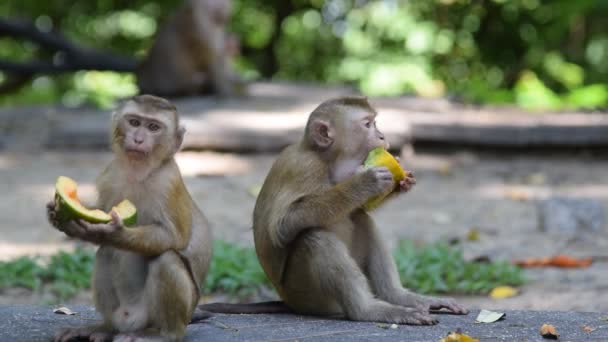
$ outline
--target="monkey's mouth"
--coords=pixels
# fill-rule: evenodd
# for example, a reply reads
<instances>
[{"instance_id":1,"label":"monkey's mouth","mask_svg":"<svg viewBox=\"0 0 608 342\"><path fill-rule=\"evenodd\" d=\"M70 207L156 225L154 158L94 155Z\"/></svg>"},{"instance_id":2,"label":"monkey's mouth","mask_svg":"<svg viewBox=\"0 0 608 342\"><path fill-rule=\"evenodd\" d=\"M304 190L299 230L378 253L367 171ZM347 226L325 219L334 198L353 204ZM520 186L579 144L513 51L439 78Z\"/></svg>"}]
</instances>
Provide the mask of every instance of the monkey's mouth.
<instances>
[{"instance_id":1,"label":"monkey's mouth","mask_svg":"<svg viewBox=\"0 0 608 342\"><path fill-rule=\"evenodd\" d=\"M127 148L126 147L125 152L129 158L140 159L146 157L148 153L146 150L139 149L133 148Z\"/></svg>"}]
</instances>

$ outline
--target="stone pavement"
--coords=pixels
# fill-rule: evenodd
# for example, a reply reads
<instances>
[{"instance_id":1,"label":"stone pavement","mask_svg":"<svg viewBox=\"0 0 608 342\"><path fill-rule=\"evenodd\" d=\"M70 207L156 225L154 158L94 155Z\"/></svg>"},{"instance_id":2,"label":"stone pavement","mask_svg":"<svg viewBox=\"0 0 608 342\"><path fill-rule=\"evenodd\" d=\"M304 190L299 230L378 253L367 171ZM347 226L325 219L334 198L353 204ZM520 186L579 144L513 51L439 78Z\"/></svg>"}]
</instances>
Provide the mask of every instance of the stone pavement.
<instances>
[{"instance_id":1,"label":"stone pavement","mask_svg":"<svg viewBox=\"0 0 608 342\"><path fill-rule=\"evenodd\" d=\"M607 313L539 311L507 311L504 320L489 324L475 323L476 311L466 316L439 315L440 323L435 326L399 326L395 329L374 323L347 321L343 320L280 314L270 315L217 315L205 321L189 325L186 341L376 341L420 341L429 342L438 341L450 332L460 329L465 333L482 341L547 341L538 334L543 323L553 324L561 336L559 341L608 341L608 328ZM93 308L84 306L70 308L78 313L73 316L54 314L49 306L0 306L0 341L48 341L59 328L90 324L96 322L96 315ZM584 325L596 330L587 332L582 329Z\"/></svg>"},{"instance_id":2,"label":"stone pavement","mask_svg":"<svg viewBox=\"0 0 608 342\"><path fill-rule=\"evenodd\" d=\"M378 125L395 149L411 141L438 143L459 143L489 146L608 146L608 115L603 113L528 113L512 108L499 108L467 106L442 99L422 99L414 97L396 97L392 98L372 98L371 102L379 111ZM211 97L186 98L173 101L176 105L188 130L184 144L185 149L211 149L221 151L277 151L299 139L308 115L320 102L332 97L353 93L352 89L283 83L255 83L250 86L250 96L242 98L222 99ZM34 107L6 108L0 110L0 148L11 147L39 150L43 148L107 148L109 111L83 108L70 109L59 106L38 106Z\"/></svg>"}]
</instances>

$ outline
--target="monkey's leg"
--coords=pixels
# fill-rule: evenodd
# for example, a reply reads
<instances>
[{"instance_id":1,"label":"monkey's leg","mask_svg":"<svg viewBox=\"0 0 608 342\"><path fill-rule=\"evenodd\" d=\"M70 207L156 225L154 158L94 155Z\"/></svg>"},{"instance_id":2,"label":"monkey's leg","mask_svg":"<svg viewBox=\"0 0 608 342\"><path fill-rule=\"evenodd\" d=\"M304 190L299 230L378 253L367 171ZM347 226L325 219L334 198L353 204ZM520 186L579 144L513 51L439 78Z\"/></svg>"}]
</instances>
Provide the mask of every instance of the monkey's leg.
<instances>
[{"instance_id":1,"label":"monkey's leg","mask_svg":"<svg viewBox=\"0 0 608 342\"><path fill-rule=\"evenodd\" d=\"M111 326L112 324L112 313L118 308L120 304L113 281L116 272L115 268L118 262L115 258L113 248L105 246L101 246L98 250L96 254L95 264L93 278L93 293L96 310L101 314L106 325Z\"/></svg>"},{"instance_id":2,"label":"monkey's leg","mask_svg":"<svg viewBox=\"0 0 608 342\"><path fill-rule=\"evenodd\" d=\"M358 239L367 243L368 254L366 259L364 271L370 281L372 288L378 297L390 303L407 307L411 307L426 311L430 309L437 310L444 308L455 314L465 314L469 311L457 304L454 300L447 298L441 298L419 295L407 289L402 286L394 259L388 249L384 244L376 228L370 220L366 228L356 231L361 235Z\"/></svg>"},{"instance_id":3,"label":"monkey's leg","mask_svg":"<svg viewBox=\"0 0 608 342\"><path fill-rule=\"evenodd\" d=\"M107 326L102 324L102 325L89 326L78 328L67 328L60 331L54 336L53 341L56 342L65 342L81 340L83 339L94 342L101 342L112 341L113 337L113 333L107 332L109 331Z\"/></svg>"},{"instance_id":4,"label":"monkey's leg","mask_svg":"<svg viewBox=\"0 0 608 342\"><path fill-rule=\"evenodd\" d=\"M147 341L181 341L185 335L187 326L192 316L193 311L198 301L198 293L181 258L174 251L168 251L149 262L148 274L140 305L136 310L144 309L147 314L148 325L135 332L131 330L126 334L117 335L116 340L124 340L128 341L141 339Z\"/></svg>"},{"instance_id":5,"label":"monkey's leg","mask_svg":"<svg viewBox=\"0 0 608 342\"><path fill-rule=\"evenodd\" d=\"M357 321L369 321L406 324L435 324L436 320L428 314L416 309L399 306L374 298L365 276L349 253L345 245L332 233L325 231L312 231L296 240L285 277L284 298L287 304L295 310L303 313L327 315L341 312L349 319Z\"/></svg>"},{"instance_id":6,"label":"monkey's leg","mask_svg":"<svg viewBox=\"0 0 608 342\"><path fill-rule=\"evenodd\" d=\"M112 253L110 248L102 247L98 250L95 261L93 281L95 304L97 310L102 316L104 321L102 324L76 328L67 328L62 330L56 334L54 340L62 342L79 339L86 339L97 342L106 341L111 341L113 336L112 321L112 313L119 305L118 299L112 283L112 268L115 264Z\"/></svg>"}]
</instances>

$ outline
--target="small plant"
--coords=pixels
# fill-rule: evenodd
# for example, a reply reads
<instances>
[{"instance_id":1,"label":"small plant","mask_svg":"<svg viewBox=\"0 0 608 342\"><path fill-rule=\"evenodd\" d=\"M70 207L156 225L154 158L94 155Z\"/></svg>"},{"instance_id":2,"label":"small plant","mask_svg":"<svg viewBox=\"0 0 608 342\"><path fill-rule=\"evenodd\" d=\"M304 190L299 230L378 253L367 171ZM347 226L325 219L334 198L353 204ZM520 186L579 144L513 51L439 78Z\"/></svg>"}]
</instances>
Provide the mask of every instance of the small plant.
<instances>
[{"instance_id":1,"label":"small plant","mask_svg":"<svg viewBox=\"0 0 608 342\"><path fill-rule=\"evenodd\" d=\"M212 261L203 291L206 293L221 292L233 295L242 296L251 295L261 287L270 284L259 263L254 249L250 247L243 247L222 241L215 241Z\"/></svg>"},{"instance_id":2,"label":"small plant","mask_svg":"<svg viewBox=\"0 0 608 342\"><path fill-rule=\"evenodd\" d=\"M520 285L524 282L522 269L505 262L483 263L468 262L464 260L461 248L441 243L418 248L410 241L405 240L400 242L394 253L399 273L404 286L421 293L451 293L474 294L487 293L493 288L500 285ZM46 263L39 257L23 257L7 262L0 262L0 290L12 287L22 287L37 291L45 288L54 294L59 302L68 299L82 290L90 288L90 281L94 264L94 252L90 249L78 248L73 252L60 252L50 257ZM260 288L271 286L259 263L254 248L240 246L223 241L215 241L212 261L203 289L204 293L222 293L237 297L253 296Z\"/></svg>"},{"instance_id":3,"label":"small plant","mask_svg":"<svg viewBox=\"0 0 608 342\"><path fill-rule=\"evenodd\" d=\"M94 252L89 249L78 248L72 253L62 251L52 256L49 262L44 269L43 276L45 282L50 284L50 290L60 299L66 299L72 297L81 290L90 288L90 284L95 258Z\"/></svg>"},{"instance_id":4,"label":"small plant","mask_svg":"<svg viewBox=\"0 0 608 342\"><path fill-rule=\"evenodd\" d=\"M44 271L44 270L39 264L36 259L27 257L19 257L19 258L6 262L0 262L0 289L14 287L22 287L34 290L36 290L40 288L42 284L41 277Z\"/></svg>"},{"instance_id":5,"label":"small plant","mask_svg":"<svg viewBox=\"0 0 608 342\"><path fill-rule=\"evenodd\" d=\"M439 243L417 248L411 241L403 240L399 244L394 253L399 273L404 286L422 293L482 294L486 294L496 286L505 285L520 285L524 283L523 271L518 267L504 261L485 263L470 262L464 260L462 248L455 246L450 246L444 243Z\"/></svg>"}]
</instances>

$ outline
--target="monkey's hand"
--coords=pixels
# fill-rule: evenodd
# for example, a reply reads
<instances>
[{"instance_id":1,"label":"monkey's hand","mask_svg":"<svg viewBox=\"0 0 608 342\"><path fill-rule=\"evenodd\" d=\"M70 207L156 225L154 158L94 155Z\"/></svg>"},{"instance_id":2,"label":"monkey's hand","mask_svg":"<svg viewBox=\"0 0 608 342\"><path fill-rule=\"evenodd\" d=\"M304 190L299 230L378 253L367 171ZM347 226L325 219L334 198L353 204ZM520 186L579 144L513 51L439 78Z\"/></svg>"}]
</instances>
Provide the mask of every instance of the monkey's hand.
<instances>
[{"instance_id":1,"label":"monkey's hand","mask_svg":"<svg viewBox=\"0 0 608 342\"><path fill-rule=\"evenodd\" d=\"M457 303L454 299L450 298L442 298L429 296L425 296L417 295L416 300L416 307L423 308L427 311L432 310L437 310L446 309L448 313L457 314L468 314L469 311L465 308Z\"/></svg>"},{"instance_id":2,"label":"monkey's hand","mask_svg":"<svg viewBox=\"0 0 608 342\"><path fill-rule=\"evenodd\" d=\"M112 220L108 223L104 223L96 224L81 220L72 221L76 227L73 227L73 235L66 232L66 234L70 235L86 241L100 243L106 241L111 236L118 233L125 228L121 218L113 210L111 213Z\"/></svg>"},{"instance_id":3,"label":"monkey's hand","mask_svg":"<svg viewBox=\"0 0 608 342\"><path fill-rule=\"evenodd\" d=\"M382 166L374 167L363 170L364 169L358 169L365 183L369 184L372 192L370 195L372 196L385 193L390 192L394 185L393 177L392 174L388 168Z\"/></svg>"},{"instance_id":4,"label":"monkey's hand","mask_svg":"<svg viewBox=\"0 0 608 342\"><path fill-rule=\"evenodd\" d=\"M56 206L54 201L51 201L46 204L47 214L47 219L52 226L57 229L61 230L60 224L56 217Z\"/></svg>"},{"instance_id":5,"label":"monkey's hand","mask_svg":"<svg viewBox=\"0 0 608 342\"><path fill-rule=\"evenodd\" d=\"M399 187L396 189L400 192L408 192L416 183L416 179L412 171L406 171L406 178L402 180L399 183Z\"/></svg>"}]
</instances>

